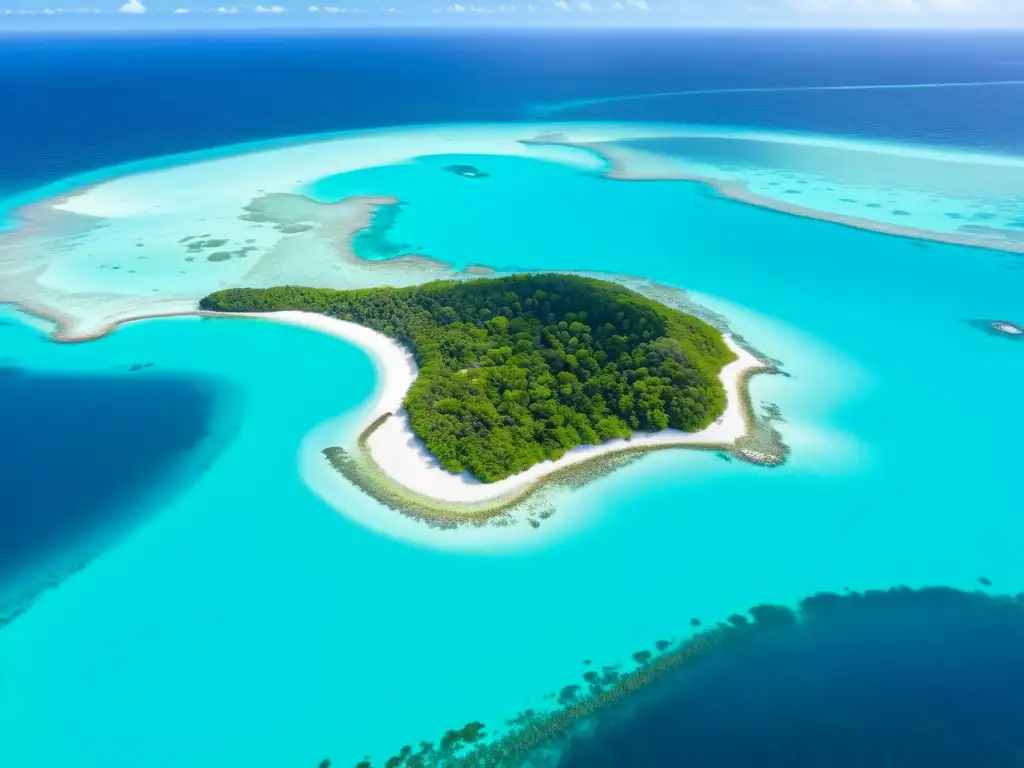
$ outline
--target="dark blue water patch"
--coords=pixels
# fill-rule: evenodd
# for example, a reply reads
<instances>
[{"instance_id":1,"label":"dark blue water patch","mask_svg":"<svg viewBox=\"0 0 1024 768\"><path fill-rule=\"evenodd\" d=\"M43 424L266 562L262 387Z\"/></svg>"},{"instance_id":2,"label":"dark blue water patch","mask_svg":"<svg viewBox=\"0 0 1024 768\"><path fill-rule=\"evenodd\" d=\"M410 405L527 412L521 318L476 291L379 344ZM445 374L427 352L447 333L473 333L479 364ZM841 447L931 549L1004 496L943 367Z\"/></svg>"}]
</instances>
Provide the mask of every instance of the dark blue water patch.
<instances>
[{"instance_id":1,"label":"dark blue water patch","mask_svg":"<svg viewBox=\"0 0 1024 768\"><path fill-rule=\"evenodd\" d=\"M800 768L880 766L907 768L1020 766L1024 753L1024 597L997 597L942 588L915 590L902 588L884 592L816 596L803 601L799 612L758 631L747 631L742 641L730 642L695 663L682 665L597 719L569 742L557 763L558 768L640 768L648 766L715 766L719 768Z\"/></svg>"},{"instance_id":2,"label":"dark blue water patch","mask_svg":"<svg viewBox=\"0 0 1024 768\"><path fill-rule=\"evenodd\" d=\"M156 155L202 149L229 143L314 132L414 123L535 119L534 107L579 99L681 90L1007 80L1020 74L1006 63L1020 58L1022 33L719 32L683 30L365 31L171 33L11 36L0 43L0 103L18 105L18 120L0 121L0 191L17 191L90 169ZM1024 134L1018 129L1024 88L979 87L942 90L747 93L605 103L556 115L556 119L645 120L753 126L937 143L1014 152L1024 149Z\"/></svg>"},{"instance_id":3,"label":"dark blue water patch","mask_svg":"<svg viewBox=\"0 0 1024 768\"><path fill-rule=\"evenodd\" d=\"M0 623L24 609L33 596L77 568L140 516L161 507L168 497L187 487L207 468L234 432L237 421L237 400L222 382L212 379L159 373L143 362L122 373L87 375L42 372L11 366L0 368L0 501Z\"/></svg>"}]
</instances>

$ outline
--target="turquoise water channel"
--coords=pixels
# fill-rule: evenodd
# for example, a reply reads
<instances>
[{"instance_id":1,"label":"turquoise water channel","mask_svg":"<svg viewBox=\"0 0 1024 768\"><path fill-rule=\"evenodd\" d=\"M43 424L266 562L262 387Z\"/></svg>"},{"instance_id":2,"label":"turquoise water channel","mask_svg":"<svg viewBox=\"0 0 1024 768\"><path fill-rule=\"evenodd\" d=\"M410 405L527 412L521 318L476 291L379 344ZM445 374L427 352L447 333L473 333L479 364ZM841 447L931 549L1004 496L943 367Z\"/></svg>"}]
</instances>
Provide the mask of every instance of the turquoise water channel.
<instances>
[{"instance_id":1,"label":"turquoise water channel","mask_svg":"<svg viewBox=\"0 0 1024 768\"><path fill-rule=\"evenodd\" d=\"M787 465L768 470L697 452L662 451L569 495L552 520L515 546L450 548L438 543L439 531L419 542L370 530L312 493L299 472L302 439L326 420L358 412L373 394L376 374L368 357L352 345L305 330L254 320L163 319L131 324L96 342L58 346L13 312L0 327L0 356L13 366L94 374L144 361L175 375L213 377L229 386L241 422L209 468L141 511L132 527L84 568L37 597L29 610L0 630L0 763L21 768L286 766L345 765L437 737L448 728L478 719L496 731L510 717L579 678L585 663L629 665L632 653L693 631L681 616L712 623L761 602L790 604L814 591L942 584L972 590L983 576L1003 593L1024 590L1019 544L1019 438L1024 422L1017 383L1024 379L1024 344L971 324L978 319L1023 322L1024 257L994 251L915 241L788 215L726 200L698 182L615 182L575 168L528 158L452 154L325 178L309 191L325 203L354 194L393 194L401 209L356 238L356 253L371 260L418 252L459 266L597 271L638 276L688 290L790 375L754 378L753 400L777 404L785 421L777 425L793 452ZM467 164L488 174L472 178L445 169Z\"/></svg>"}]
</instances>

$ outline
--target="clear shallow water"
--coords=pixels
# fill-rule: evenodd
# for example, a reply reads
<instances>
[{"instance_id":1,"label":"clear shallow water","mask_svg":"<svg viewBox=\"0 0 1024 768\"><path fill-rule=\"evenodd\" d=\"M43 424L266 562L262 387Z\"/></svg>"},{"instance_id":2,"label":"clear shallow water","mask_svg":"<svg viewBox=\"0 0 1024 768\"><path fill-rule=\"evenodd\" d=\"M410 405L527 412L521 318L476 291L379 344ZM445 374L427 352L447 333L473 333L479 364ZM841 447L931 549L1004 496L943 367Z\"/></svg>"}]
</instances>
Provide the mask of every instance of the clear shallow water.
<instances>
[{"instance_id":1,"label":"clear shallow water","mask_svg":"<svg viewBox=\"0 0 1024 768\"><path fill-rule=\"evenodd\" d=\"M999 404L1024 373L1019 347L969 326L967 317L1015 317L1022 273L996 252L927 244L787 216L718 198L698 184L674 183L663 199L654 194L663 184L587 182L640 197L604 230L627 229L619 246L585 236L589 217L541 219L531 228L499 195L462 230L453 217L399 217L403 240L431 243L431 255L457 263L484 262L521 250L544 268L624 271L661 281L687 287L763 351L782 360L793 378L755 379L753 397L778 402L788 423L779 426L794 451L789 465L770 471L685 452L657 454L570 497L561 513L574 522L515 550L452 552L375 534L326 506L300 481L299 443L319 422L358 407L373 390L373 368L358 349L308 332L251 321L155 321L130 325L98 342L59 349L80 358L135 359L142 348L159 365L225 377L245 392L243 428L217 464L191 489L0 633L4 720L13 726L0 754L15 764L312 765L324 757L352 763L366 752L384 754L477 718L494 726L581 675L583 659L615 664L662 638L686 635L677 609L709 622L759 602L792 603L813 590L941 583L967 587L983 574L1007 590L1024 584L1015 543L1014 410ZM560 167L515 160L520 191ZM38 333L6 325L27 358L50 348ZM990 397L954 397L948 383L966 375ZM597 192L581 198L572 186L572 201L608 219ZM505 158L489 159L492 179L451 179L467 187L502 177ZM534 200L555 205L561 197L544 182ZM442 206L421 188L415 207ZM173 721L180 738L165 743L166 722ZM489 241L482 241L480 221L494 222Z\"/></svg>"},{"instance_id":2,"label":"clear shallow water","mask_svg":"<svg viewBox=\"0 0 1024 768\"><path fill-rule=\"evenodd\" d=\"M740 134L732 137L704 137L627 142L632 147L674 157L692 176L738 183L765 200L878 224L905 227L949 235L971 236L999 247L1015 247L1024 242L1024 164L1014 156L980 155L972 158L969 154L881 146L868 143L803 140L799 136L753 137Z\"/></svg>"},{"instance_id":3,"label":"clear shallow water","mask_svg":"<svg viewBox=\"0 0 1024 768\"><path fill-rule=\"evenodd\" d=\"M595 155L592 168L578 168L546 159L475 155L430 155L400 165L382 166L329 176L304 188L305 193L322 202L335 202L354 195L392 195L402 202L397 208L386 207L377 213L375 226L357 236L352 245L360 257L376 260L414 253L452 262L459 269L480 260L473 254L486 254L489 265L528 267L530 254L575 253L589 261L608 262L639 247L667 248L657 237L683 216L692 215L693 185L666 179L631 182L601 178L608 165ZM768 202L798 206L828 216L855 218L866 225L892 225L950 237L972 236L999 247L1024 245L1024 164L1018 158L931 152L864 142L830 143L823 137L723 133L719 135L604 142L598 145L624 161L628 173L639 176L670 174L739 183ZM472 178L449 170L462 165L483 174ZM641 149L644 155L616 155L622 147ZM701 184L701 194L715 194Z\"/></svg>"},{"instance_id":4,"label":"clear shallow water","mask_svg":"<svg viewBox=\"0 0 1024 768\"><path fill-rule=\"evenodd\" d=\"M720 199L701 185L673 182L615 184L556 164L489 156L490 179L461 179L424 160L323 182L361 185L409 200L388 236L450 262L625 272L688 288L764 352L783 361L792 378L755 378L754 399L776 402L788 421L778 426L794 451L787 466L770 471L685 451L654 455L563 500L559 513L524 543L493 549L443 547L431 530L421 540L379 534L321 501L301 480L300 449L310 430L341 413L351 417L374 390L373 367L358 349L302 330L249 321L161 320L130 325L97 342L57 347L19 320L0 327L0 349L27 365L97 372L151 360L157 368L221 379L237 391L242 427L208 473L147 516L85 569L41 596L29 611L0 631L0 763L20 766L313 766L327 756L337 765L353 764L368 752L379 757L479 718L493 731L510 715L581 679L585 661L629 664L632 653L690 632L689 616L709 623L762 602L792 604L814 590L946 584L972 590L983 575L1001 592L1024 590L1019 554L1016 438L1022 421L1014 384L1024 375L1024 347L978 330L964 320L987 317L1020 323L1021 257L968 248L918 243L779 214Z\"/></svg>"}]
</instances>

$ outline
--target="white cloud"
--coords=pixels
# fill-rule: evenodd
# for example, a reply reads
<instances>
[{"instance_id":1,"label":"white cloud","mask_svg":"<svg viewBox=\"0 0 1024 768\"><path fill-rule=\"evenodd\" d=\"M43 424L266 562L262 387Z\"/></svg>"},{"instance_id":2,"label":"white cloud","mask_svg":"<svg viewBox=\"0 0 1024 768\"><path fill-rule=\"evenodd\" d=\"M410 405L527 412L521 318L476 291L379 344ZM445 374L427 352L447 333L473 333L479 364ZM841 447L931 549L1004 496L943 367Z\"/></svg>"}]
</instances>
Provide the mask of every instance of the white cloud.
<instances>
[{"instance_id":1,"label":"white cloud","mask_svg":"<svg viewBox=\"0 0 1024 768\"><path fill-rule=\"evenodd\" d=\"M438 13L454 13L459 14L468 13L489 14L498 13L510 10L514 10L514 6L500 5L494 8L471 5L465 6L461 4L457 3L452 5L447 6L443 9L434 8L431 12Z\"/></svg>"},{"instance_id":2,"label":"white cloud","mask_svg":"<svg viewBox=\"0 0 1024 768\"><path fill-rule=\"evenodd\" d=\"M307 10L312 13L320 12L320 8L317 6L309 6Z\"/></svg>"},{"instance_id":3,"label":"white cloud","mask_svg":"<svg viewBox=\"0 0 1024 768\"><path fill-rule=\"evenodd\" d=\"M128 0L119 9L119 13L132 14L143 14L147 12L146 6L139 0Z\"/></svg>"},{"instance_id":4,"label":"white cloud","mask_svg":"<svg viewBox=\"0 0 1024 768\"><path fill-rule=\"evenodd\" d=\"M239 12L239 8L232 6L230 7L220 6L213 11L220 14L235 14Z\"/></svg>"},{"instance_id":5,"label":"white cloud","mask_svg":"<svg viewBox=\"0 0 1024 768\"><path fill-rule=\"evenodd\" d=\"M975 14L993 12L1005 12L1012 13L1024 5L1018 0L787 0L788 7L800 13L855 17L870 17L877 18L906 16L939 16L943 14Z\"/></svg>"},{"instance_id":6,"label":"white cloud","mask_svg":"<svg viewBox=\"0 0 1024 768\"><path fill-rule=\"evenodd\" d=\"M629 0L629 4L642 11L646 11L651 10L647 0Z\"/></svg>"},{"instance_id":7,"label":"white cloud","mask_svg":"<svg viewBox=\"0 0 1024 768\"><path fill-rule=\"evenodd\" d=\"M594 8L588 0L581 0L578 3L578 8L583 11L588 12L594 12Z\"/></svg>"},{"instance_id":8,"label":"white cloud","mask_svg":"<svg viewBox=\"0 0 1024 768\"><path fill-rule=\"evenodd\" d=\"M191 13L192 12L188 9L182 8L177 8L172 12L173 14L182 15Z\"/></svg>"},{"instance_id":9,"label":"white cloud","mask_svg":"<svg viewBox=\"0 0 1024 768\"><path fill-rule=\"evenodd\" d=\"M554 0L554 6L560 10L568 12L572 10L567 4L566 0Z\"/></svg>"},{"instance_id":10,"label":"white cloud","mask_svg":"<svg viewBox=\"0 0 1024 768\"><path fill-rule=\"evenodd\" d=\"M267 6L257 5L254 9L255 13L273 14L286 12L286 9L278 5Z\"/></svg>"}]
</instances>

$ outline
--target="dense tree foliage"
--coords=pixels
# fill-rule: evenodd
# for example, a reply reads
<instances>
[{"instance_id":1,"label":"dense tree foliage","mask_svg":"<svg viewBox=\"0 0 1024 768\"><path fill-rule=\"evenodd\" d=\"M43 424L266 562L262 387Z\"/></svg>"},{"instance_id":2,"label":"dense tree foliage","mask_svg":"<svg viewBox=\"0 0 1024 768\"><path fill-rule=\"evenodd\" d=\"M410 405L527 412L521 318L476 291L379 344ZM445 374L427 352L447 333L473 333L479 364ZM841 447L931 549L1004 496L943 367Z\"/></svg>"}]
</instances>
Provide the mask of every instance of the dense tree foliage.
<instances>
[{"instance_id":1,"label":"dense tree foliage","mask_svg":"<svg viewBox=\"0 0 1024 768\"><path fill-rule=\"evenodd\" d=\"M494 482L578 446L631 435L633 430L655 431L670 427L691 432L704 428L725 410L726 395L717 375L724 364L735 358L717 331L705 323L613 283L570 275L544 274L481 279L465 282L441 281L408 288L380 288L346 291L292 287L224 290L202 300L203 309L242 312L296 310L316 312L366 325L402 342L413 351L421 371L404 401L413 429L447 470L458 473L467 469L484 482Z\"/></svg>"}]
</instances>

